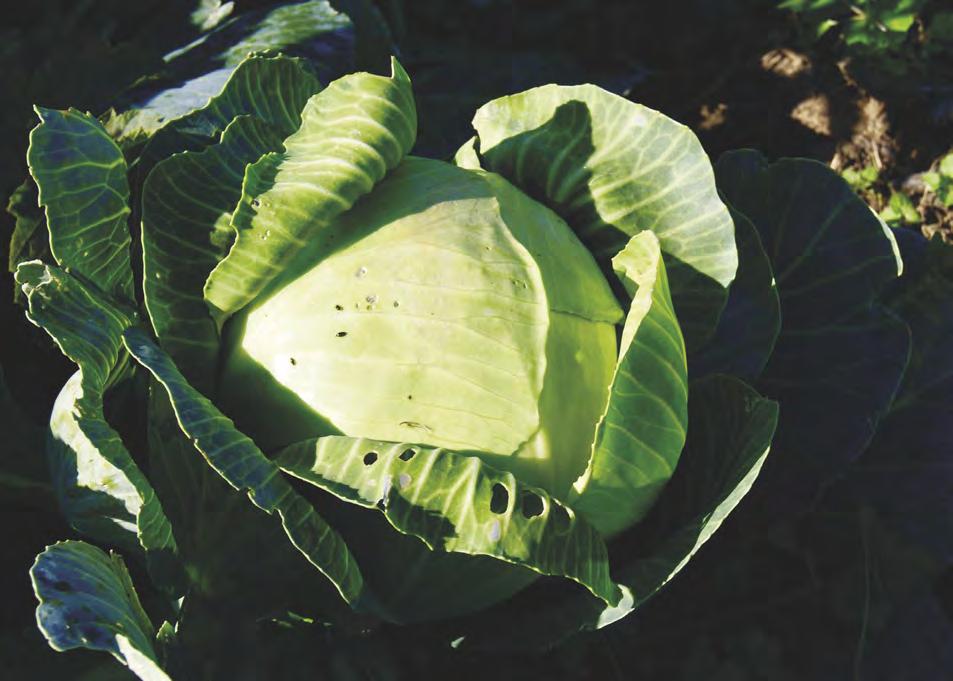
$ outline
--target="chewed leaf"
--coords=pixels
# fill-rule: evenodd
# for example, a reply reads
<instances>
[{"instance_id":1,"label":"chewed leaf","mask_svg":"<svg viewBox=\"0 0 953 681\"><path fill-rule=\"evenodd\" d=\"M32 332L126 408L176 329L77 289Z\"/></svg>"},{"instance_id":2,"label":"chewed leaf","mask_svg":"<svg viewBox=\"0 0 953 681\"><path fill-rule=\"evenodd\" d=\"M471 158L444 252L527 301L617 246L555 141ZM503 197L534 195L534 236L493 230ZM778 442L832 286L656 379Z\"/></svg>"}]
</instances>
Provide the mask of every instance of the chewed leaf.
<instances>
[{"instance_id":1,"label":"chewed leaf","mask_svg":"<svg viewBox=\"0 0 953 681\"><path fill-rule=\"evenodd\" d=\"M215 317L221 321L249 303L287 266L302 247L377 183L408 152L416 137L416 113L409 79L395 59L392 78L360 73L343 77L309 100L301 115L301 127L285 141L285 151L266 155L246 170L241 199L231 220L237 236L229 255L211 272L205 287L205 297Z\"/></svg>"},{"instance_id":2,"label":"chewed leaf","mask_svg":"<svg viewBox=\"0 0 953 681\"><path fill-rule=\"evenodd\" d=\"M290 541L313 565L333 583L345 601L355 605L363 591L363 580L356 562L339 534L321 518L310 504L294 490L275 464L262 453L252 440L234 428L233 423L208 400L188 383L168 356L141 329L131 328L124 333L123 341L134 358L152 373L166 391L181 428L213 469L234 488L246 492L253 503L266 512L277 514Z\"/></svg>"},{"instance_id":3,"label":"chewed leaf","mask_svg":"<svg viewBox=\"0 0 953 681\"><path fill-rule=\"evenodd\" d=\"M203 297L205 280L218 262L226 255L235 235L229 224L232 212L241 195L241 185L245 167L266 153L281 148L281 136L268 124L253 116L238 116L226 127L220 142L199 151L182 152L160 162L149 175L143 191L142 221L144 298L153 326L160 341L186 375L202 389L208 389L212 383L218 344L218 333Z\"/></svg>"},{"instance_id":4,"label":"chewed leaf","mask_svg":"<svg viewBox=\"0 0 953 681\"><path fill-rule=\"evenodd\" d=\"M70 271L77 272L106 292L125 301L133 301L133 274L130 262L130 240L127 219L130 212L127 167L121 151L94 117L75 110L59 111L37 107L36 111L42 121L31 133L27 158L31 173L39 188L39 202L45 208L52 253L58 264Z\"/></svg>"},{"instance_id":5,"label":"chewed leaf","mask_svg":"<svg viewBox=\"0 0 953 681\"><path fill-rule=\"evenodd\" d=\"M608 604L616 604L621 595L610 577L606 547L596 530L570 508L540 490L520 483L512 474L497 470L478 459L444 449L339 436L331 436L297 443L282 450L277 461L283 470L353 503L382 510L388 521L400 532L421 538L432 549L493 557L547 575L564 576L579 583Z\"/></svg>"},{"instance_id":6,"label":"chewed leaf","mask_svg":"<svg viewBox=\"0 0 953 681\"><path fill-rule=\"evenodd\" d=\"M539 594L523 593L511 603L472 622L472 644L479 647L518 649L549 647L580 630L602 628L630 614L667 584L683 569L704 543L710 540L722 523L752 487L766 459L777 421L778 407L738 379L718 375L691 383L689 407L689 433L675 474L642 524L617 538L613 546L614 575L625 597L616 605L608 607L587 595L570 593L548 594L541 607Z\"/></svg>"},{"instance_id":7,"label":"chewed leaf","mask_svg":"<svg viewBox=\"0 0 953 681\"><path fill-rule=\"evenodd\" d=\"M62 509L72 526L82 533L129 550L144 549L152 577L164 588L179 594L184 577L178 562L178 550L170 524L151 485L103 414L103 395L110 375L120 358L122 332L133 323L133 313L121 310L60 269L37 262L20 264L15 278L28 298L30 320L50 334L65 354L79 366L79 370L64 386L53 408L47 447L53 475L53 485Z\"/></svg>"},{"instance_id":8,"label":"chewed leaf","mask_svg":"<svg viewBox=\"0 0 953 681\"><path fill-rule=\"evenodd\" d=\"M734 230L728 211L717 195L711 164L692 131L659 113L591 85L567 86L546 85L487 103L477 111L473 123L479 138L479 154L484 168L499 173L558 213L574 230L604 266L635 234L649 229L658 236L672 283L672 296L689 347L698 346L713 331L737 267ZM473 158L465 150L461 158Z\"/></svg>"},{"instance_id":9,"label":"chewed leaf","mask_svg":"<svg viewBox=\"0 0 953 681\"><path fill-rule=\"evenodd\" d=\"M632 237L629 243L612 261L620 280L633 297L623 329L619 358L606 409L598 428L588 469L575 484L577 494L571 503L605 536L617 533L640 519L654 502L675 470L686 437L688 389L684 343L672 304L658 240L650 231Z\"/></svg>"},{"instance_id":10,"label":"chewed leaf","mask_svg":"<svg viewBox=\"0 0 953 681\"><path fill-rule=\"evenodd\" d=\"M53 649L63 651L79 648L108 652L144 681L169 681L170 677L161 669L153 644L154 628L142 607L122 559L116 554L108 555L100 549L81 541L65 541L50 546L38 556L30 571L30 576L39 605L37 609L37 621L40 629Z\"/></svg>"}]
</instances>

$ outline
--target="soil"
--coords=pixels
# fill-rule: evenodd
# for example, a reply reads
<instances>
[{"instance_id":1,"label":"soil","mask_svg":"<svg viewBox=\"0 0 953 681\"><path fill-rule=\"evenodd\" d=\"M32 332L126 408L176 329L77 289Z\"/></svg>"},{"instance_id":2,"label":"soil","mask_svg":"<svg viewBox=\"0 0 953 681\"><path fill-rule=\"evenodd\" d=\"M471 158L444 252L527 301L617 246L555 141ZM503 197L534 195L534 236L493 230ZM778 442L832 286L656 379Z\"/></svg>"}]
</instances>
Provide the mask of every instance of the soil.
<instances>
[{"instance_id":1,"label":"soil","mask_svg":"<svg viewBox=\"0 0 953 681\"><path fill-rule=\"evenodd\" d=\"M879 62L846 56L835 38L819 42L805 41L797 25L773 15L760 17L750 27L724 32L683 22L671 24L702 38L667 36L658 43L676 44L677 48L649 56L649 75L627 93L630 98L658 109L693 128L713 159L726 150L745 147L759 149L770 157L807 156L826 163L839 172L875 167L879 178L860 194L878 212L886 206L892 191L902 191L912 198L923 221L917 227L928 236L938 232L946 241L953 239L953 210L942 206L923 184L919 173L936 168L941 158L953 148L953 121L948 84L953 64L932 64L932 74L915 65ZM906 69L900 75L884 73L885 68ZM937 84L935 73L947 73Z\"/></svg>"}]
</instances>

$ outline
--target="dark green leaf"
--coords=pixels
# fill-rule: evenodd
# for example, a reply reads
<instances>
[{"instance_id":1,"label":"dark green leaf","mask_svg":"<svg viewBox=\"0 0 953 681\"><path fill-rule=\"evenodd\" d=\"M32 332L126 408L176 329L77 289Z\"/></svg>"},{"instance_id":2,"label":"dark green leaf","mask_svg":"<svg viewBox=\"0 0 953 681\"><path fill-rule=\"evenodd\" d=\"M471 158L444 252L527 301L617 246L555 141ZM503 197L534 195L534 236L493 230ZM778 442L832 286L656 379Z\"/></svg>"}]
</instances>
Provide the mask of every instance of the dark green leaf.
<instances>
[{"instance_id":1,"label":"dark green leaf","mask_svg":"<svg viewBox=\"0 0 953 681\"><path fill-rule=\"evenodd\" d=\"M277 514L291 542L313 565L333 583L345 601L357 606L363 590L363 582L358 566L341 538L292 487L277 467L206 398L190 386L168 356L142 330L132 327L123 334L123 341L134 358L151 372L166 390L182 431L190 438L209 464L234 488L246 492L253 503L266 512Z\"/></svg>"},{"instance_id":2,"label":"dark green leaf","mask_svg":"<svg viewBox=\"0 0 953 681\"><path fill-rule=\"evenodd\" d=\"M695 354L689 358L689 374L694 378L716 373L736 376L750 382L757 381L774 348L781 326L780 302L772 268L756 229L744 215L731 209L739 255L739 266L737 276L730 286L728 300L713 337Z\"/></svg>"},{"instance_id":3,"label":"dark green leaf","mask_svg":"<svg viewBox=\"0 0 953 681\"><path fill-rule=\"evenodd\" d=\"M130 210L126 163L120 150L95 118L72 109L65 112L36 108L42 123L31 132L27 157L31 173L39 188L39 202L45 209L52 253L57 262L69 272L77 272L105 292L126 301L134 300L132 271L129 252L130 240L127 220Z\"/></svg>"},{"instance_id":4,"label":"dark green leaf","mask_svg":"<svg viewBox=\"0 0 953 681\"><path fill-rule=\"evenodd\" d=\"M543 589L531 590L498 609L476 617L468 627L473 635L472 646L514 649L548 647L582 629L602 628L633 612L671 580L711 536L752 487L765 461L777 421L778 407L739 380L724 376L714 376L692 383L689 399L689 430L685 448L673 478L643 522L614 540L610 548L614 579L623 587L624 599L613 609L583 595Z\"/></svg>"},{"instance_id":5,"label":"dark green leaf","mask_svg":"<svg viewBox=\"0 0 953 681\"><path fill-rule=\"evenodd\" d=\"M153 646L154 628L142 607L123 561L117 554L108 554L82 541L67 541L52 545L39 555L30 571L30 575L36 595L40 603L37 609L37 621L41 631L55 650L64 651L79 648L108 652L144 681L169 681L169 677L161 668Z\"/></svg>"},{"instance_id":6,"label":"dark green leaf","mask_svg":"<svg viewBox=\"0 0 953 681\"><path fill-rule=\"evenodd\" d=\"M271 126L282 139L297 130L301 122L300 114L307 100L322 87L305 61L281 56L251 55L229 71L224 78L210 85L211 92L203 93L201 101L189 105L181 115L163 114L154 127L162 126L149 140L138 162L137 170L140 177L149 172L157 162L181 151L199 149L218 140L222 132L236 116L252 115Z\"/></svg>"},{"instance_id":7,"label":"dark green leaf","mask_svg":"<svg viewBox=\"0 0 953 681\"><path fill-rule=\"evenodd\" d=\"M749 218L757 229L774 272L781 303L782 329L758 386L764 393L784 405L773 457L766 471L766 490L770 490L770 506L777 509L786 504L803 505L821 482L831 478L865 449L898 388L909 354L909 333L905 324L878 304L877 297L888 284L896 280L901 266L894 237L840 176L819 162L791 158L770 164L758 152L744 151L727 153L717 163L718 185L732 206Z\"/></svg>"},{"instance_id":8,"label":"dark green leaf","mask_svg":"<svg viewBox=\"0 0 953 681\"><path fill-rule=\"evenodd\" d=\"M47 449L51 464L54 487L65 515L76 529L97 539L132 550L144 549L152 578L161 586L173 592L182 590L182 576L177 558L177 548L170 524L153 489L112 427L106 422L103 412L103 395L112 372L120 360L122 331L133 323L133 314L109 303L100 295L58 268L28 261L19 266L15 277L28 299L30 320L50 334L64 353L79 365L79 370L65 385L53 407Z\"/></svg>"},{"instance_id":9,"label":"dark green leaf","mask_svg":"<svg viewBox=\"0 0 953 681\"><path fill-rule=\"evenodd\" d=\"M14 231L10 238L8 268L13 273L19 263L28 260L43 259L49 255L49 235L46 229L43 212L38 203L37 187L32 178L27 178L10 196L7 206L7 213L15 219Z\"/></svg>"},{"instance_id":10,"label":"dark green leaf","mask_svg":"<svg viewBox=\"0 0 953 681\"><path fill-rule=\"evenodd\" d=\"M950 417L953 412L953 355L950 351L950 340L953 336L953 248L936 238L929 243L917 234L905 231L899 234L906 266L904 275L891 290L885 303L909 325L912 333L911 358L895 401L884 417L870 446L851 473L850 482L861 494L870 499L883 511L885 517L946 562L953 560L953 428Z\"/></svg>"},{"instance_id":11,"label":"dark green leaf","mask_svg":"<svg viewBox=\"0 0 953 681\"><path fill-rule=\"evenodd\" d=\"M218 333L203 297L203 287L210 272L227 253L235 236L229 224L232 212L241 195L241 184L245 167L267 152L281 147L281 139L268 124L253 116L239 116L223 132L221 141L202 150L179 153L159 163L150 174L143 191L142 223L144 296L146 307L159 340L184 372L201 389L209 391L213 383L219 342Z\"/></svg>"}]
</instances>

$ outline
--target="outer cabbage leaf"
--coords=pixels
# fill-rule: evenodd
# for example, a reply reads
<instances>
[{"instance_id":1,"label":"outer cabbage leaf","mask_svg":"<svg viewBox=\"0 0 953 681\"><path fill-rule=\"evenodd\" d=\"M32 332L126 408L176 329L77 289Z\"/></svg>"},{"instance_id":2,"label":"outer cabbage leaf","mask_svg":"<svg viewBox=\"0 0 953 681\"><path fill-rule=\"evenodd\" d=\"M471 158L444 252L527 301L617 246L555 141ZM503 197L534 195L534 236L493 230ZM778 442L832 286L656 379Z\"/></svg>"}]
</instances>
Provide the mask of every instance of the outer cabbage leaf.
<instances>
[{"instance_id":1,"label":"outer cabbage leaf","mask_svg":"<svg viewBox=\"0 0 953 681\"><path fill-rule=\"evenodd\" d=\"M253 503L264 511L278 516L288 537L297 549L323 574L331 581L345 601L358 607L363 591L363 580L356 562L339 534L323 520L309 503L295 491L276 465L267 458L248 437L236 430L231 422L206 398L189 385L169 357L140 329L130 328L123 334L123 341L132 356L153 375L166 391L181 428L213 469L234 488L246 492Z\"/></svg>"},{"instance_id":2,"label":"outer cabbage leaf","mask_svg":"<svg viewBox=\"0 0 953 681\"><path fill-rule=\"evenodd\" d=\"M310 97L322 88L306 61L282 56L251 55L230 71L224 83L218 83L211 94L199 105L189 107L188 112L168 122L150 138L138 162L137 171L142 178L157 162L181 151L199 149L218 140L224 129L236 116L251 115L272 127L281 138L286 137L296 130L301 122L301 111Z\"/></svg>"},{"instance_id":3,"label":"outer cabbage leaf","mask_svg":"<svg viewBox=\"0 0 953 681\"><path fill-rule=\"evenodd\" d=\"M689 359L689 373L694 378L716 373L736 376L752 383L758 379L774 348L781 326L780 302L771 264L764 250L758 232L747 217L731 208L739 257L738 274L729 287L728 299L713 337Z\"/></svg>"},{"instance_id":4,"label":"outer cabbage leaf","mask_svg":"<svg viewBox=\"0 0 953 681\"><path fill-rule=\"evenodd\" d=\"M300 46L308 50L307 56L328 70L332 69L333 59L341 59L347 53L347 65L350 65L350 52L353 48L352 22L347 15L338 11L326 0L308 0L303 2L287 2L258 15L253 14L224 26L222 30L173 53L172 61L191 58L190 52L215 51L215 60L227 66L236 64L251 52L266 50L282 51ZM241 37L237 42L233 41L232 36Z\"/></svg>"},{"instance_id":5,"label":"outer cabbage leaf","mask_svg":"<svg viewBox=\"0 0 953 681\"><path fill-rule=\"evenodd\" d=\"M47 331L67 356L79 365L79 370L65 385L53 408L47 448L53 474L54 488L63 511L74 528L99 540L133 550L144 549L151 574L157 584L173 592L180 591L183 577L177 556L178 551L171 526L152 487L116 433L106 421L103 412L103 395L110 377L120 358L122 332L133 323L133 314L109 303L103 297L58 268L28 261L19 265L15 279L27 295L30 321Z\"/></svg>"},{"instance_id":6,"label":"outer cabbage leaf","mask_svg":"<svg viewBox=\"0 0 953 681\"><path fill-rule=\"evenodd\" d=\"M36 107L41 122L31 133L27 159L31 173L39 188L39 203L45 207L51 250L56 262L69 271L77 272L106 292L126 301L133 301L133 276L129 254L130 238L127 224L129 189L126 163L120 150L95 118L72 109L64 112Z\"/></svg>"},{"instance_id":7,"label":"outer cabbage leaf","mask_svg":"<svg viewBox=\"0 0 953 681\"><path fill-rule=\"evenodd\" d=\"M649 231L635 236L612 260L616 273L633 300L622 331L618 362L606 410L599 424L588 469L575 485L577 494L571 501L573 508L579 511L604 535L612 535L631 525L646 513L672 475L684 445L687 425L688 388L684 344L672 304L658 239Z\"/></svg>"},{"instance_id":8,"label":"outer cabbage leaf","mask_svg":"<svg viewBox=\"0 0 953 681\"><path fill-rule=\"evenodd\" d=\"M222 320L248 304L283 270L306 243L350 207L403 158L413 144L416 133L416 113L408 76L394 59L390 78L360 72L341 78L310 99L301 115L302 123L298 131L286 139L283 153L269 153L247 168L240 201L231 220L237 237L227 257L214 268L205 286L205 297L216 319Z\"/></svg>"},{"instance_id":9,"label":"outer cabbage leaf","mask_svg":"<svg viewBox=\"0 0 953 681\"><path fill-rule=\"evenodd\" d=\"M38 203L37 187L32 178L28 178L16 188L10 196L5 210L15 221L8 248L8 270L14 273L19 263L27 260L46 259L49 253L49 237L43 212ZM20 295L18 289L14 296Z\"/></svg>"},{"instance_id":10,"label":"outer cabbage leaf","mask_svg":"<svg viewBox=\"0 0 953 681\"><path fill-rule=\"evenodd\" d=\"M657 112L590 85L568 87L547 85L489 102L477 111L473 123L479 138L479 152L484 168L499 173L565 218L601 263L606 264L635 234L650 229L658 237L671 278L674 303L689 347L697 347L713 331L737 267L734 230L728 211L717 195L710 163L692 131Z\"/></svg>"},{"instance_id":11,"label":"outer cabbage leaf","mask_svg":"<svg viewBox=\"0 0 953 681\"><path fill-rule=\"evenodd\" d=\"M929 242L909 229L897 232L904 259L905 273L885 296L885 304L909 324L912 335L911 358L896 398L881 421L871 445L850 472L848 482L861 496L871 500L883 513L884 517L947 564L953 559L953 428L950 417L953 412L953 356L950 351L950 340L953 336L953 248L936 238Z\"/></svg>"},{"instance_id":12,"label":"outer cabbage leaf","mask_svg":"<svg viewBox=\"0 0 953 681\"><path fill-rule=\"evenodd\" d=\"M621 593L611 580L605 546L596 530L567 506L541 490L521 484L511 473L499 471L476 457L462 455L445 449L338 436L330 436L293 444L277 455L280 468L345 500L370 508L380 507L388 521L400 532L420 537L431 549L494 557L544 574L564 576L573 580L610 605L618 602Z\"/></svg>"},{"instance_id":13,"label":"outer cabbage leaf","mask_svg":"<svg viewBox=\"0 0 953 681\"><path fill-rule=\"evenodd\" d=\"M646 544L634 548L642 557L620 570L620 580L630 588L634 596L633 608L645 601L674 577L713 534L751 488L759 474L768 454L778 421L778 404L761 396L753 389L734 377L717 375L693 382L689 402L689 432L681 462L669 487L644 521L645 535L634 534ZM618 610L602 612L598 625L604 626L628 613Z\"/></svg>"},{"instance_id":14,"label":"outer cabbage leaf","mask_svg":"<svg viewBox=\"0 0 953 681\"><path fill-rule=\"evenodd\" d=\"M79 648L108 652L144 681L169 681L169 677L160 666L153 644L155 629L142 607L127 570L119 554L109 554L83 541L66 541L54 544L38 555L29 573L35 593L40 603L37 609L37 621L41 631L55 650L64 651Z\"/></svg>"},{"instance_id":15,"label":"outer cabbage leaf","mask_svg":"<svg viewBox=\"0 0 953 681\"><path fill-rule=\"evenodd\" d=\"M756 226L775 273L783 318L779 339L758 385L767 394L785 406L766 479L771 495L769 505L778 508L781 504L803 505L819 484L837 474L864 450L894 397L907 362L910 344L908 327L876 301L885 286L896 279L901 267L896 244L890 232L839 176L821 163L802 159L782 160L770 165L758 152L743 151L724 154L717 166L719 186L732 206L746 215Z\"/></svg>"},{"instance_id":16,"label":"outer cabbage leaf","mask_svg":"<svg viewBox=\"0 0 953 681\"><path fill-rule=\"evenodd\" d=\"M234 237L230 224L232 212L241 195L241 183L245 167L269 151L280 148L282 139L268 124L253 116L238 116L224 130L220 142L201 151L188 151L174 155L158 164L148 177L143 192L142 225L143 257L143 284L145 303L158 338L183 371L200 389L210 390L213 383L219 342L218 333L203 297L203 287L210 272L227 253Z\"/></svg>"},{"instance_id":17,"label":"outer cabbage leaf","mask_svg":"<svg viewBox=\"0 0 953 681\"><path fill-rule=\"evenodd\" d=\"M613 576L625 595L616 607L608 607L583 594L549 588L557 585L539 584L503 606L463 623L459 633L467 635L463 645L520 650L549 647L580 630L602 628L631 613L671 580L709 539L753 486L767 455L777 420L777 404L758 395L753 389L733 377L713 376L692 383L689 402L689 430L685 447L673 478L643 522L610 543L610 558L614 566Z\"/></svg>"},{"instance_id":18,"label":"outer cabbage leaf","mask_svg":"<svg viewBox=\"0 0 953 681\"><path fill-rule=\"evenodd\" d=\"M453 158L453 163L459 167L472 170L477 170L482 169L481 160L477 150L478 138L475 135L457 149Z\"/></svg>"},{"instance_id":19,"label":"outer cabbage leaf","mask_svg":"<svg viewBox=\"0 0 953 681\"><path fill-rule=\"evenodd\" d=\"M153 378L150 387L148 420L149 478L165 504L166 511L174 527L182 561L187 567L189 579L188 597L177 623L183 647L192 649L219 641L227 648L233 643L231 629L201 623L205 613L216 623L229 618L224 609L238 617L265 617L287 608L299 613L314 613L335 626L348 627L367 616L355 612L339 595L334 585L308 561L288 538L285 529L276 514L265 513L211 467L179 424L165 388ZM337 518L327 517L337 528Z\"/></svg>"},{"instance_id":20,"label":"outer cabbage leaf","mask_svg":"<svg viewBox=\"0 0 953 681\"><path fill-rule=\"evenodd\" d=\"M166 66L163 72L131 89L118 106L120 113L111 112L107 118L107 128L126 147L142 142L172 121L205 107L210 98L214 98L230 80L234 80L237 69L250 53L265 51L280 51L287 55L304 58L320 79L328 80L354 70L355 37L353 24L348 16L335 10L327 0L310 0L303 2L282 3L278 6L243 13L229 20L215 30L164 56ZM163 158L162 154L152 153L153 159ZM232 116L251 111L236 111Z\"/></svg>"}]
</instances>

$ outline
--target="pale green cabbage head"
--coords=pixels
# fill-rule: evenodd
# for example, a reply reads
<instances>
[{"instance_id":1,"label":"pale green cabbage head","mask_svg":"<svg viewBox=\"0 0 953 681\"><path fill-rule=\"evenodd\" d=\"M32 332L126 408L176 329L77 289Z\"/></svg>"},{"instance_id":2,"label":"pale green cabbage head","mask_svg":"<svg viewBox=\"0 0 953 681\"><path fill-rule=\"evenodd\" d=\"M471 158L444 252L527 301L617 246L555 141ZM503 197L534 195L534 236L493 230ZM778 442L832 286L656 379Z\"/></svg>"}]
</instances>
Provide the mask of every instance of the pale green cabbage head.
<instances>
[{"instance_id":1,"label":"pale green cabbage head","mask_svg":"<svg viewBox=\"0 0 953 681\"><path fill-rule=\"evenodd\" d=\"M497 176L424 159L408 158L325 233L317 245L299 257L290 276L232 320L224 362L222 397L231 414L266 448L275 449L312 437L334 434L427 445L474 453L488 462L564 499L586 467L598 421L605 408L617 358L616 326L624 314L592 256L560 217Z\"/></svg>"}]
</instances>

